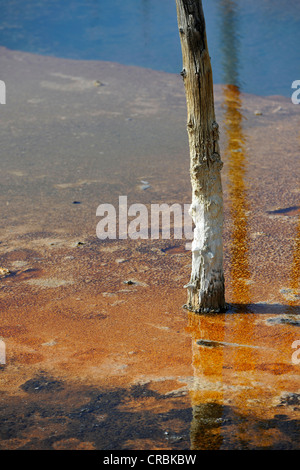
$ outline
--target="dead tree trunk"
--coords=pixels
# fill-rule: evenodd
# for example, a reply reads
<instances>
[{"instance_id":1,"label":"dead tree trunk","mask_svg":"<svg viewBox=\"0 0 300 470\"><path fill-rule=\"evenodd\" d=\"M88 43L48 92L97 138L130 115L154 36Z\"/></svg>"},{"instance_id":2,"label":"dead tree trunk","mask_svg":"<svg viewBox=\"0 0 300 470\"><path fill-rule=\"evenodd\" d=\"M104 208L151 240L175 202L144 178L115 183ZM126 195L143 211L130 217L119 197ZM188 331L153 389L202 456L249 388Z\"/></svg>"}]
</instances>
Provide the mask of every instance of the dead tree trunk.
<instances>
[{"instance_id":1,"label":"dead tree trunk","mask_svg":"<svg viewBox=\"0 0 300 470\"><path fill-rule=\"evenodd\" d=\"M207 44L205 22L201 0L176 0L178 23L182 52L183 62L182 74L185 87L187 107L187 128L189 140L190 156L190 172L192 188L192 202L190 212L195 224L194 237L192 245L192 269L190 282L187 284L188 296L187 308L198 313L219 312L225 309L224 279L223 270L223 242L222 238L223 220L223 198L220 172L223 164L220 157L218 125L215 118L212 71Z\"/></svg>"}]
</instances>

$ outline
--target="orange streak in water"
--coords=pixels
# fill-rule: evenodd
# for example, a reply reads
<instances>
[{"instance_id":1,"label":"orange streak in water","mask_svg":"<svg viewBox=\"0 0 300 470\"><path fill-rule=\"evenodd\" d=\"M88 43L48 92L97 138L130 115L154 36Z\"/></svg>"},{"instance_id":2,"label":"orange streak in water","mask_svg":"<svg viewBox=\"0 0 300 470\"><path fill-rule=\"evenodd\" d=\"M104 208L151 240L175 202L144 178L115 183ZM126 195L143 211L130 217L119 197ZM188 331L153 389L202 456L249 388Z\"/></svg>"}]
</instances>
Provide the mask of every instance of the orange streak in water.
<instances>
[{"instance_id":1,"label":"orange streak in water","mask_svg":"<svg viewBox=\"0 0 300 470\"><path fill-rule=\"evenodd\" d=\"M248 225L248 212L247 189L245 183L246 161L246 149L245 151L246 140L242 126L243 119L242 110L242 105L239 88L232 85L224 86L225 130L227 138L227 146L225 153L228 159L227 163L229 182L230 210L232 221L232 236L230 246L231 256L230 275L232 279L232 290L233 302L239 304L246 304L250 303L250 295L248 283L250 276L248 257L249 240L247 231Z\"/></svg>"}]
</instances>

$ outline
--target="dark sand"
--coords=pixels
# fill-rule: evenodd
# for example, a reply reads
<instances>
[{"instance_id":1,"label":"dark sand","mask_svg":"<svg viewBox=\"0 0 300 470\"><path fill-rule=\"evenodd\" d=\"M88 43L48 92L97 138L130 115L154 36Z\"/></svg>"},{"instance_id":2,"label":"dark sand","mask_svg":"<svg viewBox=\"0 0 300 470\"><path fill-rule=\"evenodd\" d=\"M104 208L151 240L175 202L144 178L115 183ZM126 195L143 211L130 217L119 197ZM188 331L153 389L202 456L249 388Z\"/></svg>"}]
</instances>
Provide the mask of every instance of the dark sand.
<instances>
[{"instance_id":1,"label":"dark sand","mask_svg":"<svg viewBox=\"0 0 300 470\"><path fill-rule=\"evenodd\" d=\"M71 61L10 51L0 48L0 79L7 83L7 105L1 105L1 211L0 266L11 272L0 279L1 318L0 337L5 341L7 362L0 367L0 449L299 449L299 365L292 358L294 341L300 340L299 293L299 108L283 97L257 97L238 93L235 89L215 85L216 112L221 131L225 212L224 239L224 261L228 314L196 316L182 309L187 297L183 285L189 280L191 255L185 248L185 240L99 240L96 236L96 209L101 202L117 205L119 195L128 195L128 203L189 203L191 197L184 88L181 77L112 63ZM141 189L141 180L149 182L149 189Z\"/></svg>"}]
</instances>

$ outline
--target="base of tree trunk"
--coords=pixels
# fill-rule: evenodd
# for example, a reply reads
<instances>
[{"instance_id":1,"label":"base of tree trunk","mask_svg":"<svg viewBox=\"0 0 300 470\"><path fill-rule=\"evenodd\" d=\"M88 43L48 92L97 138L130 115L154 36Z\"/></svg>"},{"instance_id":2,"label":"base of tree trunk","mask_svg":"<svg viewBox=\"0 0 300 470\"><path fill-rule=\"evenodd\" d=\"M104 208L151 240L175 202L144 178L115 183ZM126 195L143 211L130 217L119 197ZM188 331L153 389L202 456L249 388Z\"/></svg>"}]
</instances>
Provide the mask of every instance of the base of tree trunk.
<instances>
[{"instance_id":1,"label":"base of tree trunk","mask_svg":"<svg viewBox=\"0 0 300 470\"><path fill-rule=\"evenodd\" d=\"M200 308L195 307L196 302L197 303L195 298L191 299L192 300L181 307L191 312L198 314L216 314L225 313L231 307L227 304L225 304L222 308L216 307L218 308L200 307L200 302L198 303L199 307Z\"/></svg>"},{"instance_id":2,"label":"base of tree trunk","mask_svg":"<svg viewBox=\"0 0 300 470\"><path fill-rule=\"evenodd\" d=\"M201 288L199 279L193 279L185 286L188 290L188 296L187 303L183 307L195 313L222 313L228 310L228 306L225 302L224 280L223 271L216 271L212 270L209 277L207 277L205 282L206 288Z\"/></svg>"},{"instance_id":3,"label":"base of tree trunk","mask_svg":"<svg viewBox=\"0 0 300 470\"><path fill-rule=\"evenodd\" d=\"M223 242L222 238L223 222L223 204L221 180L219 167L222 165L220 161L218 165L212 165L206 169L205 174L206 192L205 196L196 191L199 181L192 179L193 187L193 201L190 210L190 214L195 224L194 235L192 246L192 269L190 281L186 286L188 293L187 309L199 313L218 313L226 310L225 297L225 288L223 268Z\"/></svg>"},{"instance_id":4,"label":"base of tree trunk","mask_svg":"<svg viewBox=\"0 0 300 470\"><path fill-rule=\"evenodd\" d=\"M219 159L204 170L201 178L195 178L193 168L191 172L193 192L193 201L190 210L190 214L195 225L194 234L194 238L192 244L192 268L190 280L186 286L188 293L187 308L192 311L199 313L218 313L226 310L225 295L225 287L223 265L223 202L220 169L222 162ZM199 181L206 189L205 194L199 192Z\"/></svg>"}]
</instances>

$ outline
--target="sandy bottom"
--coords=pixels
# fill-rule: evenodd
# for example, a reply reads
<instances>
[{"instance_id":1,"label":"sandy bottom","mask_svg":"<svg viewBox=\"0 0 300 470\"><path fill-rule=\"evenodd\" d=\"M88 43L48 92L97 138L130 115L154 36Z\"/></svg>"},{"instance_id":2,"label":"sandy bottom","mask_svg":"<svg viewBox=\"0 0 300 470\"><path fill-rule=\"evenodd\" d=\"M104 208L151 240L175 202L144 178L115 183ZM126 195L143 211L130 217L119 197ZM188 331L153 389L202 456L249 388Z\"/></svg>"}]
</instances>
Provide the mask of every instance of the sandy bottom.
<instances>
[{"instance_id":1,"label":"sandy bottom","mask_svg":"<svg viewBox=\"0 0 300 470\"><path fill-rule=\"evenodd\" d=\"M196 315L183 310L191 267L191 253L186 248L186 240L138 239L99 240L96 235L98 204L111 204L118 209L119 196L128 196L128 205L141 202L150 210L152 203L188 204L191 198L184 93L181 77L112 63L71 61L14 52L1 48L0 61L1 78L7 85L7 105L1 105L0 129L1 149L1 193L0 284L2 356L5 345L6 364L0 365L0 449L210 449L299 449L300 396L299 383L300 354L299 279L299 108L280 96L264 98L241 94L233 87L216 85L215 95L217 119L220 125L225 213L224 238L224 263L228 312L216 315Z\"/></svg>"}]
</instances>

